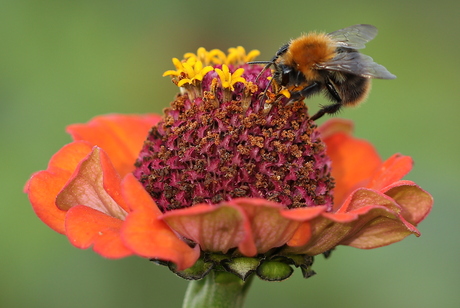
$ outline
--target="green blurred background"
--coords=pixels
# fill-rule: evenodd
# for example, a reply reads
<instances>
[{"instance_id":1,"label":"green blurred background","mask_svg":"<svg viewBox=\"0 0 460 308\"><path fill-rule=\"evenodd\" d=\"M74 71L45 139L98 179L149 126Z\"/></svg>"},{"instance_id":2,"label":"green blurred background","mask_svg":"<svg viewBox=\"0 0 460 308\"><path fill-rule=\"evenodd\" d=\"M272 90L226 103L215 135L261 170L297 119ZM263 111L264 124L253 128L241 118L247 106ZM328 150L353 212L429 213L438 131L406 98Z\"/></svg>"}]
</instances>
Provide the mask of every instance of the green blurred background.
<instances>
[{"instance_id":1,"label":"green blurred background","mask_svg":"<svg viewBox=\"0 0 460 308\"><path fill-rule=\"evenodd\" d=\"M162 73L173 66L170 59L201 47L225 49L239 45L262 51L261 60L269 59L281 44L303 32L314 30L332 31L359 23L371 23L381 31L364 51L399 77L395 81L376 80L367 103L356 109L343 111L340 116L355 121L357 136L373 141L384 159L397 152L412 156L417 164L407 178L415 181L434 195L435 203L432 213L419 227L423 237L412 236L397 244L369 251L340 246L327 261L318 256L313 269L319 274L305 281L298 271L284 283L271 283L255 280L247 298L246 307L460 307L460 241L458 237L460 210L457 194L460 182L459 153L459 71L460 3L450 0L428 1L301 1L283 0L278 3L265 1L30 1L0 1L0 116L1 208L0 307L180 307L187 283L164 268L135 257L118 260L106 260L90 250L75 249L65 237L52 231L36 217L22 189L31 173L46 168L50 156L70 140L63 127L71 123L85 122L98 114L161 112L178 90ZM316 97L311 104L315 106L325 101Z\"/></svg>"}]
</instances>

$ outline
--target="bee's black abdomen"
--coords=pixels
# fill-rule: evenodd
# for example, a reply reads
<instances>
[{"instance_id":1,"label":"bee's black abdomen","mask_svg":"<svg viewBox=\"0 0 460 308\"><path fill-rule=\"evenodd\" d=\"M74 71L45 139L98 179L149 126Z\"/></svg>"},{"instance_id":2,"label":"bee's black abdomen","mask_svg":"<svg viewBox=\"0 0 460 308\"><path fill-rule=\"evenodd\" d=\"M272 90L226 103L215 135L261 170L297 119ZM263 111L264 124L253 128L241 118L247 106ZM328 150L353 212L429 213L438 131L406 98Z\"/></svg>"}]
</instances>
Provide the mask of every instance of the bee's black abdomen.
<instances>
[{"instance_id":1,"label":"bee's black abdomen","mask_svg":"<svg viewBox=\"0 0 460 308\"><path fill-rule=\"evenodd\" d=\"M345 73L339 73L332 76L331 80L340 96L342 100L342 104L346 106L352 106L360 103L365 100L369 91L370 87L370 79L357 75ZM333 101L336 101L331 97L329 98ZM344 76L338 76L339 74Z\"/></svg>"}]
</instances>

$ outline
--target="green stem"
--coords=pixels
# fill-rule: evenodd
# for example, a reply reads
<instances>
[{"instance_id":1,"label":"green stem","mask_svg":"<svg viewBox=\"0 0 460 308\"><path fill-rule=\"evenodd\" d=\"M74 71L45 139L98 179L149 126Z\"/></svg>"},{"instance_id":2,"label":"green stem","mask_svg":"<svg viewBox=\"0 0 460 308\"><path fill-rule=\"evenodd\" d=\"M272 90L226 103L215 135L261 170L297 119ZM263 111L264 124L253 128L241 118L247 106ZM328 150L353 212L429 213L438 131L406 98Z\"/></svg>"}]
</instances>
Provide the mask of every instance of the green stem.
<instances>
[{"instance_id":1,"label":"green stem","mask_svg":"<svg viewBox=\"0 0 460 308\"><path fill-rule=\"evenodd\" d=\"M182 308L202 308L206 307L225 308L242 308L246 294L252 281L253 275L249 277L246 281L241 280L240 278L233 274L225 272L220 272L212 271L201 280L190 281L189 285L187 289Z\"/></svg>"}]
</instances>

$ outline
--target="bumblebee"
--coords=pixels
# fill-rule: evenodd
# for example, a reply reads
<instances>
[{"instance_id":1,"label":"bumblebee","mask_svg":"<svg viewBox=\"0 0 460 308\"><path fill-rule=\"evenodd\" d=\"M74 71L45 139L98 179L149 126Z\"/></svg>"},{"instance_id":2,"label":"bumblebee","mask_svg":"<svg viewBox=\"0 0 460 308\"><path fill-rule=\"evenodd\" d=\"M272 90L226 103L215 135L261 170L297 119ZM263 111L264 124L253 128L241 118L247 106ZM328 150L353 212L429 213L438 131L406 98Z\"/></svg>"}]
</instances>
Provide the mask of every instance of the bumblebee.
<instances>
[{"instance_id":1,"label":"bumblebee","mask_svg":"<svg viewBox=\"0 0 460 308\"><path fill-rule=\"evenodd\" d=\"M270 61L253 61L248 64L266 64L259 76L272 65L274 69L273 76L265 90L263 97L273 82L277 94L283 86L289 91L291 100L301 100L322 92L333 103L322 107L317 113L311 117L312 121L318 119L325 114L335 114L344 106L356 106L365 100L370 90L370 78L387 79L393 79L397 77L390 73L385 67L374 62L371 57L358 52L359 49L365 48L365 44L374 38L377 34L377 28L367 24L358 24L330 33L310 33L299 37L282 46Z\"/></svg>"}]
</instances>

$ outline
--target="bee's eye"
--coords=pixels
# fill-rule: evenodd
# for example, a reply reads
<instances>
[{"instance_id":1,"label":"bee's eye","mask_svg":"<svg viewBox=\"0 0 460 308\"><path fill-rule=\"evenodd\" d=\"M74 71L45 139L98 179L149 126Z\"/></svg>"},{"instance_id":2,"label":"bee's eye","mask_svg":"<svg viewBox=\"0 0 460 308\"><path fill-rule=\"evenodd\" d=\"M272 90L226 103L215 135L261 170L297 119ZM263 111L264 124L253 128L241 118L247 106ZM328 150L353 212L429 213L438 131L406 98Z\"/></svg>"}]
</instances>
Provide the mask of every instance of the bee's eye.
<instances>
[{"instance_id":1,"label":"bee's eye","mask_svg":"<svg viewBox=\"0 0 460 308\"><path fill-rule=\"evenodd\" d=\"M281 84L286 85L289 83L289 77L291 70L287 71L283 71L281 78Z\"/></svg>"},{"instance_id":2,"label":"bee's eye","mask_svg":"<svg viewBox=\"0 0 460 308\"><path fill-rule=\"evenodd\" d=\"M293 70L294 72L294 69L290 67L287 67L287 66L283 68L282 73L285 75L289 75Z\"/></svg>"}]
</instances>

